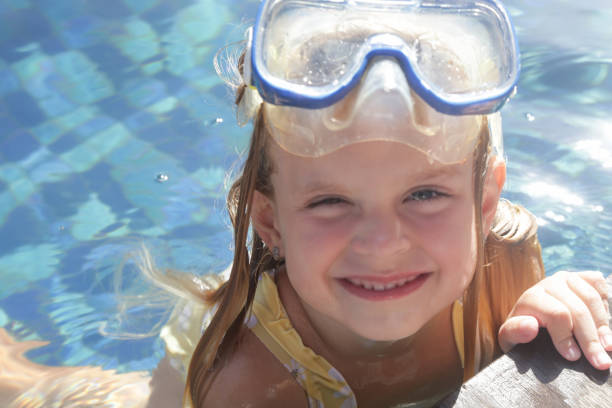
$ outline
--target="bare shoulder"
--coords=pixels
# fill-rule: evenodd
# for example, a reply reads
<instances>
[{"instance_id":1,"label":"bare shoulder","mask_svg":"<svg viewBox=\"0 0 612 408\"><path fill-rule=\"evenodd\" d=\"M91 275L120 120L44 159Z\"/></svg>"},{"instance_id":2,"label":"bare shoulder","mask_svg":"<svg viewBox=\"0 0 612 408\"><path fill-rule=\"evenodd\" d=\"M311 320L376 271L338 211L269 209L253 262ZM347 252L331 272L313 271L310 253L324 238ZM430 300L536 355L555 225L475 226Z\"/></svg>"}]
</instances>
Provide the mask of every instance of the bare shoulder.
<instances>
[{"instance_id":1,"label":"bare shoulder","mask_svg":"<svg viewBox=\"0 0 612 408\"><path fill-rule=\"evenodd\" d=\"M239 349L223 365L215 378L207 395L203 407L272 407L297 407L307 407L307 399L304 391L288 371L267 349L249 329L241 341Z\"/></svg>"},{"instance_id":2,"label":"bare shoulder","mask_svg":"<svg viewBox=\"0 0 612 408\"><path fill-rule=\"evenodd\" d=\"M146 408L180 407L182 403L183 395L185 386L184 381L181 375L170 363L169 357L165 356L159 363L157 367L153 372L150 383L151 393Z\"/></svg>"}]
</instances>

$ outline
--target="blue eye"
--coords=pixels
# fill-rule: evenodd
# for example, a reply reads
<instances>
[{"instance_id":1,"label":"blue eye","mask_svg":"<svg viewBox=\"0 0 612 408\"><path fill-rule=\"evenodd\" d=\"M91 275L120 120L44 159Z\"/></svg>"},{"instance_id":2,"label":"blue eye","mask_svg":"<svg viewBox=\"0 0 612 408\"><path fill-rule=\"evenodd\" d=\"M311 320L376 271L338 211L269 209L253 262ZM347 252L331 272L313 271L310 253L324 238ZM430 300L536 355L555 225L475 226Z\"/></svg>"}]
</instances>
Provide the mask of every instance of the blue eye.
<instances>
[{"instance_id":1,"label":"blue eye","mask_svg":"<svg viewBox=\"0 0 612 408\"><path fill-rule=\"evenodd\" d=\"M443 197L447 197L448 195L435 190L429 189L422 189L424 190L419 190L412 193L407 200L419 202L430 201L438 199Z\"/></svg>"}]
</instances>

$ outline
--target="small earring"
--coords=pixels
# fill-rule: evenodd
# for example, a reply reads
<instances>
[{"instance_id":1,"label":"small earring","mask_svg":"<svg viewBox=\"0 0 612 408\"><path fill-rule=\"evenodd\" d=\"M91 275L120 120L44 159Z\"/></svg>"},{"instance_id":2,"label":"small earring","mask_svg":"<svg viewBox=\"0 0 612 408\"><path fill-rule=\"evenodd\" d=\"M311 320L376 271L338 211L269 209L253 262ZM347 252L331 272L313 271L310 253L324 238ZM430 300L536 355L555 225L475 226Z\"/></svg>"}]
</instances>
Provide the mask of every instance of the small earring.
<instances>
[{"instance_id":1,"label":"small earring","mask_svg":"<svg viewBox=\"0 0 612 408\"><path fill-rule=\"evenodd\" d=\"M280 252L279 248L275 246L272 250L272 255L275 260L278 261L280 260Z\"/></svg>"}]
</instances>

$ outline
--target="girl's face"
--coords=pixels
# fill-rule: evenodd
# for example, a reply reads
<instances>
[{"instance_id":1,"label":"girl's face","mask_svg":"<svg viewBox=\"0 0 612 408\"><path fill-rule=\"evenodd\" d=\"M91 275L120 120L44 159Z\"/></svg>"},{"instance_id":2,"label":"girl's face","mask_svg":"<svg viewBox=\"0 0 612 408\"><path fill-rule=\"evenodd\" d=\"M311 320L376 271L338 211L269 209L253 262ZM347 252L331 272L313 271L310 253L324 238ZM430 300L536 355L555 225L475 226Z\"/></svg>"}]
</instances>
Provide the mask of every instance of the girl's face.
<instances>
[{"instance_id":1,"label":"girl's face","mask_svg":"<svg viewBox=\"0 0 612 408\"><path fill-rule=\"evenodd\" d=\"M285 259L288 277L313 323L326 321L339 325L362 338L377 341L393 341L413 335L438 313L462 295L473 275L476 259L477 239L474 210L473 159L457 164L430 163L424 154L410 147L395 142L375 141L353 144L319 158L306 158L289 154L272 142L270 155L275 168L272 177L275 198L271 200L258 193L255 197L254 222L260 235L270 246L278 246ZM498 190L494 196L495 206L499 195Z\"/></svg>"}]
</instances>

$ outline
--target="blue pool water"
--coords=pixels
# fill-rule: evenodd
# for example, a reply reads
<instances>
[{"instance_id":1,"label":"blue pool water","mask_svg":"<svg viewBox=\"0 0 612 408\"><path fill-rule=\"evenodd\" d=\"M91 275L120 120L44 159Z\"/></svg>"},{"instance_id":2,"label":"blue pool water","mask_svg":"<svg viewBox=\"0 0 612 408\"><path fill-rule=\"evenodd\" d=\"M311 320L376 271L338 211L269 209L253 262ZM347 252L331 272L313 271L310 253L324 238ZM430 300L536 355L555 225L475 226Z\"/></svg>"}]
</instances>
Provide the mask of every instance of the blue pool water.
<instances>
[{"instance_id":1,"label":"blue pool water","mask_svg":"<svg viewBox=\"0 0 612 408\"><path fill-rule=\"evenodd\" d=\"M221 270L231 259L231 235L224 209L227 171L237 166L251 129L236 127L230 90L216 77L211 59L221 47L239 39L254 16L258 0L119 0L91 1L57 0L3 0L0 4L0 324L20 339L45 339L51 344L29 353L29 357L42 364L97 365L124 371L153 368L163 353L157 336L136 340L119 340L99 335L100 325L114 314L113 276L128 252L144 241L153 250L160 265L200 273ZM505 142L510 176L504 196L526 206L538 217L545 261L549 273L564 269L598 269L607 274L611 272L612 195L612 4L607 0L580 2L565 0L508 0L523 52L523 72L518 94L504 110ZM154 311L150 322L163 317L163 310ZM125 278L128 286L134 275L128 267Z\"/></svg>"}]
</instances>

